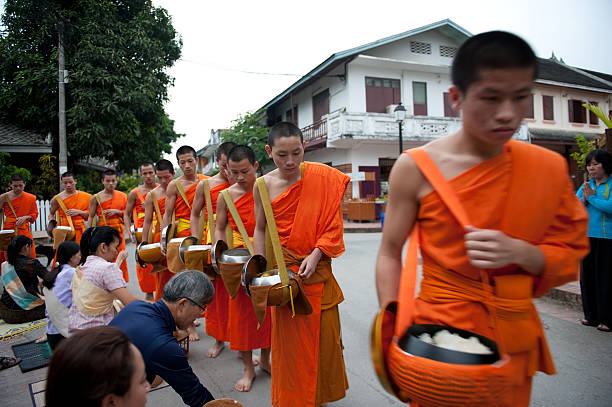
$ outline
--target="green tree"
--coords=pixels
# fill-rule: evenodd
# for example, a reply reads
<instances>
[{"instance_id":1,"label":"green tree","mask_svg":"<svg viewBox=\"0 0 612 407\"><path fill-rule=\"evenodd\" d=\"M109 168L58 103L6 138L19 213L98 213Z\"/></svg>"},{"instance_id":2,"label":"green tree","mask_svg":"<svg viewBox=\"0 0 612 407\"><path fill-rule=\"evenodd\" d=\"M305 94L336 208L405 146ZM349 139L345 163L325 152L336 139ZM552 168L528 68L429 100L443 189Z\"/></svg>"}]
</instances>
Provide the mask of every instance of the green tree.
<instances>
[{"instance_id":1,"label":"green tree","mask_svg":"<svg viewBox=\"0 0 612 407\"><path fill-rule=\"evenodd\" d=\"M3 192L9 189L10 179L11 175L17 173L22 175L26 181L27 184L32 178L30 171L24 168L18 167L7 162L10 157L10 154L5 152L0 152L0 192ZM27 190L31 190L29 183L26 187Z\"/></svg>"},{"instance_id":2,"label":"green tree","mask_svg":"<svg viewBox=\"0 0 612 407\"><path fill-rule=\"evenodd\" d=\"M58 175L56 169L56 157L49 154L45 154L40 157L38 161L41 173L37 178L35 182L36 194L45 199L51 199L58 191L58 182L59 184Z\"/></svg>"},{"instance_id":3,"label":"green tree","mask_svg":"<svg viewBox=\"0 0 612 407\"><path fill-rule=\"evenodd\" d=\"M259 163L260 167L265 167L273 162L272 161L265 150L269 131L269 127L265 126L265 113L261 110L254 112L248 112L232 121L233 125L228 129L223 131L220 135L221 142L232 141L238 144L248 145L254 150L256 158Z\"/></svg>"},{"instance_id":4,"label":"green tree","mask_svg":"<svg viewBox=\"0 0 612 407\"><path fill-rule=\"evenodd\" d=\"M585 166L586 155L592 150L596 149L596 141L594 140L589 141L582 135L578 134L575 138L579 151L571 153L570 156L575 160L577 164L579 169L584 170Z\"/></svg>"},{"instance_id":5,"label":"green tree","mask_svg":"<svg viewBox=\"0 0 612 407\"><path fill-rule=\"evenodd\" d=\"M58 31L62 31L69 81L66 87L67 126L67 141L71 161L86 156L104 157L110 161L117 160L122 169L136 168L141 161L154 161L171 151L171 143L180 136L173 129L173 122L165 113L163 104L168 98L167 89L174 81L165 71L179 58L182 44L166 10L152 5L150 0L7 0L2 18L5 29L0 37L0 119L46 134L49 130L57 140L57 78Z\"/></svg>"}]
</instances>

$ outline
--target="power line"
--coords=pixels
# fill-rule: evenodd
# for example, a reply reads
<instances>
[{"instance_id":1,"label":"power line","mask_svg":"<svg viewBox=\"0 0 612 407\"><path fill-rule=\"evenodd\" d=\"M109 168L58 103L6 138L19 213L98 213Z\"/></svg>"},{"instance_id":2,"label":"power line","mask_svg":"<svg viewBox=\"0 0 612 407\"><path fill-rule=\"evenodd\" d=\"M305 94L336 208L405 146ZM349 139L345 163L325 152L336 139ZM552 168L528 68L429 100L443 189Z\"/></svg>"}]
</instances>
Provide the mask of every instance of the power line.
<instances>
[{"instance_id":1,"label":"power line","mask_svg":"<svg viewBox=\"0 0 612 407\"><path fill-rule=\"evenodd\" d=\"M203 63L198 61L194 61L181 58L178 60L185 62L191 63L199 65L212 67L212 68L225 71L237 72L241 73L258 75L279 76L284 76L301 77L304 76L299 74L285 73L278 73L266 72L250 71L232 68L224 67L218 65L207 63Z\"/></svg>"}]
</instances>

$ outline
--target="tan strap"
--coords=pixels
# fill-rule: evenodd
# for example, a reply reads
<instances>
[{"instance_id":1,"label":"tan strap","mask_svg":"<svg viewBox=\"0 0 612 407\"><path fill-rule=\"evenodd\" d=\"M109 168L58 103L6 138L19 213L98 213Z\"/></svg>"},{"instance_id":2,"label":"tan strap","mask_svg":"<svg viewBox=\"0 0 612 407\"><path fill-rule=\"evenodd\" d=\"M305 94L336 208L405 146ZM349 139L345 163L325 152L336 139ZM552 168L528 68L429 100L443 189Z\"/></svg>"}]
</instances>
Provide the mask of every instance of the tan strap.
<instances>
[{"instance_id":1,"label":"tan strap","mask_svg":"<svg viewBox=\"0 0 612 407\"><path fill-rule=\"evenodd\" d=\"M244 242L247 249L248 249L251 256L254 255L254 249L252 243L249 238L248 234L235 205L227 189L220 192L221 193L232 216L235 222L239 232ZM229 219L228 222L229 225Z\"/></svg>"},{"instance_id":2,"label":"tan strap","mask_svg":"<svg viewBox=\"0 0 612 407\"><path fill-rule=\"evenodd\" d=\"M176 186L178 191L188 208L191 210L191 207L189 203L183 188L180 183L176 180L173 180Z\"/></svg>"},{"instance_id":3,"label":"tan strap","mask_svg":"<svg viewBox=\"0 0 612 407\"><path fill-rule=\"evenodd\" d=\"M152 190L151 192L151 196L153 200L154 207L157 220L156 224L157 224L158 231L161 231L161 223L163 219L161 216L161 212L158 201L154 192Z\"/></svg>"},{"instance_id":4,"label":"tan strap","mask_svg":"<svg viewBox=\"0 0 612 407\"><path fill-rule=\"evenodd\" d=\"M227 243L229 248L233 248L234 246L233 235L233 231L230 224L227 222L225 230ZM211 241L213 241L212 239L211 237Z\"/></svg>"},{"instance_id":5,"label":"tan strap","mask_svg":"<svg viewBox=\"0 0 612 407\"><path fill-rule=\"evenodd\" d=\"M208 180L204 180L203 183L205 202L205 206L207 215L208 229L211 236L211 242L214 243L214 236L213 236L215 229L215 221L212 206L212 198L210 190L210 185ZM199 230L203 240L204 238L204 209L203 207L200 219Z\"/></svg>"},{"instance_id":6,"label":"tan strap","mask_svg":"<svg viewBox=\"0 0 612 407\"><path fill-rule=\"evenodd\" d=\"M265 186L264 176L257 178L257 183L259 192L266 218L268 232L271 242L272 247L282 284L283 288L283 297L287 299L290 298L289 285L289 280L285 262L281 246L277 228L266 185Z\"/></svg>"},{"instance_id":7,"label":"tan strap","mask_svg":"<svg viewBox=\"0 0 612 407\"><path fill-rule=\"evenodd\" d=\"M71 229L75 230L74 224L73 223L72 216L68 215L67 212L68 209L63 201L59 196L59 193L55 198L58 203L58 204L64 212L66 216Z\"/></svg>"},{"instance_id":8,"label":"tan strap","mask_svg":"<svg viewBox=\"0 0 612 407\"><path fill-rule=\"evenodd\" d=\"M96 198L97 203L100 208L100 211L102 215L105 225L108 225L104 212L103 213L102 203L98 195L99 194L94 194L95 200Z\"/></svg>"},{"instance_id":9,"label":"tan strap","mask_svg":"<svg viewBox=\"0 0 612 407\"><path fill-rule=\"evenodd\" d=\"M17 215L15 210L12 204L10 198L9 200L8 192L6 195L6 202L7 202L9 206L12 211L15 218L16 219L17 219ZM3 218L2 230L4 230L4 220ZM17 229L17 227L14 228Z\"/></svg>"}]
</instances>

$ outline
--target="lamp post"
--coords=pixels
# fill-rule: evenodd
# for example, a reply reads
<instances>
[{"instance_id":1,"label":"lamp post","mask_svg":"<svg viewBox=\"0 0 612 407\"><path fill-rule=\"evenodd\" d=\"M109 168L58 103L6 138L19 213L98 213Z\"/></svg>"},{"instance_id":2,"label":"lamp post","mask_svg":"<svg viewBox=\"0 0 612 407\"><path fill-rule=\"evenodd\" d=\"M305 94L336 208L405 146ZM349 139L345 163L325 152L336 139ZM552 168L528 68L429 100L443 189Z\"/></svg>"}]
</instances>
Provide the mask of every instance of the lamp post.
<instances>
[{"instance_id":1,"label":"lamp post","mask_svg":"<svg viewBox=\"0 0 612 407\"><path fill-rule=\"evenodd\" d=\"M402 125L404 120L406 116L406 110L402 103L400 102L398 106L394 109L395 118L399 125L399 154L402 154L403 150L402 128Z\"/></svg>"}]
</instances>

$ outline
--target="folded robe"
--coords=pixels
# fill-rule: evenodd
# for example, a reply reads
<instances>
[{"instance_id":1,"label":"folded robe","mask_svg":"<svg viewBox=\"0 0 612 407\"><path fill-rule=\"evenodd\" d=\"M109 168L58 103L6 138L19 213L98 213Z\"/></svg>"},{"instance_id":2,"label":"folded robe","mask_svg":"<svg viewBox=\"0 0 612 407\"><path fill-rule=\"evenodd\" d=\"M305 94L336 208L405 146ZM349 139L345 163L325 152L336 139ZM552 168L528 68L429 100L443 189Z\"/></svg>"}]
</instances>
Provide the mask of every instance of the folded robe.
<instances>
[{"instance_id":1,"label":"folded robe","mask_svg":"<svg viewBox=\"0 0 612 407\"><path fill-rule=\"evenodd\" d=\"M77 193L66 197L63 201L67 209L76 209L88 212L89 208L89 203L91 199L91 194L83 191L77 191ZM75 241L80 244L81 237L86 227L85 220L82 216L71 216L75 231ZM69 224L67 217L61 206L58 206L57 214L59 215L58 225L68 226Z\"/></svg>"}]
</instances>

